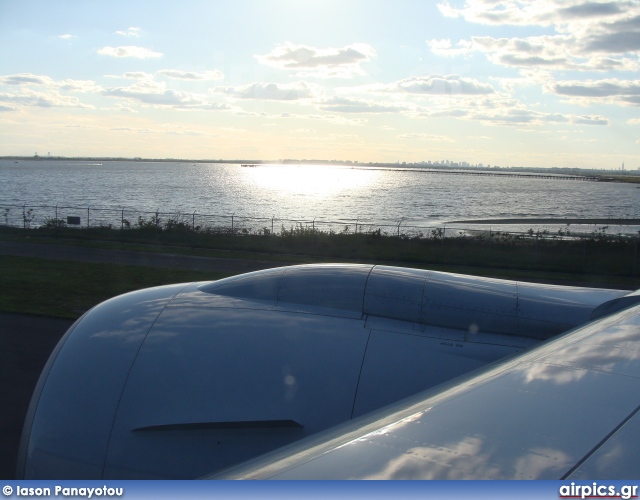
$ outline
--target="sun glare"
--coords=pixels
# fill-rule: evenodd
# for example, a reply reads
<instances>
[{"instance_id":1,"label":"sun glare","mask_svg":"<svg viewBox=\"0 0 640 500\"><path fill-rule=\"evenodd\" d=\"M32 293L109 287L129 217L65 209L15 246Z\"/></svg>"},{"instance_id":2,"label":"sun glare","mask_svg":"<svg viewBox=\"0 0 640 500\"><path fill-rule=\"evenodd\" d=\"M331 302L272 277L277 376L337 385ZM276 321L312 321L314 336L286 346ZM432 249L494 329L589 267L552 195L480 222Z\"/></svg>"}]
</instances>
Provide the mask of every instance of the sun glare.
<instances>
[{"instance_id":1,"label":"sun glare","mask_svg":"<svg viewBox=\"0 0 640 500\"><path fill-rule=\"evenodd\" d=\"M241 168L245 179L257 187L279 193L284 196L293 196L298 195L322 198L334 196L344 191L353 191L369 187L376 182L381 173L373 169L363 169L344 166L320 166L304 165L262 165Z\"/></svg>"}]
</instances>

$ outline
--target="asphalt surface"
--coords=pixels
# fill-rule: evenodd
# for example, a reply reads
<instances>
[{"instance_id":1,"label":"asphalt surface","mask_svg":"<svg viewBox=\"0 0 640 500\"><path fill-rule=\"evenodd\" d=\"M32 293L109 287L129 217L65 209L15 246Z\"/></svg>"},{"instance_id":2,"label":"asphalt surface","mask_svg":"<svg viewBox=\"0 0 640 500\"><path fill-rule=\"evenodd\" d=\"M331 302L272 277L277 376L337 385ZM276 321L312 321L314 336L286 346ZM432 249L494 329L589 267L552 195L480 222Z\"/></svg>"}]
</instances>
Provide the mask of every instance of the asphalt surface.
<instances>
[{"instance_id":1,"label":"asphalt surface","mask_svg":"<svg viewBox=\"0 0 640 500\"><path fill-rule=\"evenodd\" d=\"M14 479L19 442L24 420L32 394L41 372L49 356L59 340L73 322L69 320L3 313L0 314L0 479Z\"/></svg>"},{"instance_id":2,"label":"asphalt surface","mask_svg":"<svg viewBox=\"0 0 640 500\"><path fill-rule=\"evenodd\" d=\"M32 394L41 372L56 344L73 322L69 320L4 313L0 313L0 479L14 479L17 456L23 424ZM219 272L239 273L286 265L285 262L264 261L243 259L209 258L160 253L113 250L31 243L20 243L0 241L0 255L10 255L82 262L95 262Z\"/></svg>"},{"instance_id":3,"label":"asphalt surface","mask_svg":"<svg viewBox=\"0 0 640 500\"><path fill-rule=\"evenodd\" d=\"M216 271L232 273L240 273L287 265L287 262L266 261L249 259L214 258L164 253L144 252L121 250L111 250L95 248L33 243L0 241L0 255L10 255L82 262L94 262L191 270L204 271Z\"/></svg>"}]
</instances>

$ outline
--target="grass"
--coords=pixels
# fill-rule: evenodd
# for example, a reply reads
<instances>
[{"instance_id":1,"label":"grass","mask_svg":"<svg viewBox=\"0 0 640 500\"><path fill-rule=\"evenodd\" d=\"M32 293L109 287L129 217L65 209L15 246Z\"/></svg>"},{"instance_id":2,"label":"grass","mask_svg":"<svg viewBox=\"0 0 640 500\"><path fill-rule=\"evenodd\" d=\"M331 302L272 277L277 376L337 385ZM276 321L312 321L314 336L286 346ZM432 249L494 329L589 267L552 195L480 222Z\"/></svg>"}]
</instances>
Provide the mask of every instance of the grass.
<instances>
[{"instance_id":1,"label":"grass","mask_svg":"<svg viewBox=\"0 0 640 500\"><path fill-rule=\"evenodd\" d=\"M640 289L640 262L637 239L606 237L603 233L581 240L565 240L553 237L520 239L497 234L492 237L416 238L384 236L379 233L326 233L303 228L284 229L279 235L218 233L190 231L170 231L163 228L116 230L106 228L78 229L62 228L25 230L0 226L0 240L16 241L192 255L210 257L239 258L295 263L328 262L363 262L396 265L518 280L589 286L608 286L627 289ZM81 263L3 256L0 260L0 310L12 312L70 318L75 318L95 304L113 296L136 289L171 283L218 279L226 274L119 265Z\"/></svg>"},{"instance_id":2,"label":"grass","mask_svg":"<svg viewBox=\"0 0 640 500\"><path fill-rule=\"evenodd\" d=\"M284 229L278 235L200 231L173 224L165 227L145 226L122 230L105 228L73 229L63 227L43 228L28 231L12 228L0 228L0 236L7 238L23 238L27 234L43 242L58 242L62 239L69 244L105 247L109 248L167 252L212 257L243 258L294 262L325 261L344 261L401 263L416 266L456 266L581 274L589 274L635 278L640 278L640 257L638 253L638 238L607 235L604 230L582 239L571 240L547 233L516 237L498 233L468 237L448 237L444 239L438 234L427 237L387 236L378 231L369 233L337 233L317 231L303 227Z\"/></svg>"},{"instance_id":3,"label":"grass","mask_svg":"<svg viewBox=\"0 0 640 500\"><path fill-rule=\"evenodd\" d=\"M83 263L11 256L3 256L0 260L0 311L74 319L96 304L111 297L137 289L171 283L188 282L216 279L228 276L222 273L203 272L97 263Z\"/></svg>"}]
</instances>

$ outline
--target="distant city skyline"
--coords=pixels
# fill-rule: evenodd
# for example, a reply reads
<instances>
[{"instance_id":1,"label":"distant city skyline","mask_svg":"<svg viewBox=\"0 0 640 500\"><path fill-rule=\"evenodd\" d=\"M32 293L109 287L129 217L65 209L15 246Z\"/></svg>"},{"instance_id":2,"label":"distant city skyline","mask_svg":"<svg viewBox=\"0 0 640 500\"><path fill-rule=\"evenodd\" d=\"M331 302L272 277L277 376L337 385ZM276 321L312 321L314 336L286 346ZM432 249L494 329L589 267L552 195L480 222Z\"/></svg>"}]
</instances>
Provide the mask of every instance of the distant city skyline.
<instances>
[{"instance_id":1,"label":"distant city skyline","mask_svg":"<svg viewBox=\"0 0 640 500\"><path fill-rule=\"evenodd\" d=\"M636 170L640 165L640 0L604 1L572 0L444 0L440 1L330 0L223 0L143 1L5 0L0 3L0 156L16 155L67 156L178 158L311 158L380 163L419 162L442 158L474 165Z\"/></svg>"}]
</instances>

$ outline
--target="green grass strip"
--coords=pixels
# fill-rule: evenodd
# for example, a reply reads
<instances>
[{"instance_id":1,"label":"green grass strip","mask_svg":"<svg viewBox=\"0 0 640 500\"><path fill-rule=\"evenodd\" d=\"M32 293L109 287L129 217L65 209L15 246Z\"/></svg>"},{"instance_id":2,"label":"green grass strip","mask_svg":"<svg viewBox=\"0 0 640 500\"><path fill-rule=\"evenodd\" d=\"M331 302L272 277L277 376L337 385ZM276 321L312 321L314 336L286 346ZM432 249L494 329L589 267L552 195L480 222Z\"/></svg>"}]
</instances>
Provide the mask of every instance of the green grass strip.
<instances>
[{"instance_id":1,"label":"green grass strip","mask_svg":"<svg viewBox=\"0 0 640 500\"><path fill-rule=\"evenodd\" d=\"M0 311L74 319L96 304L117 295L142 288L174 283L212 280L228 276L229 274L98 263L85 263L10 256L3 256L0 260Z\"/></svg>"}]
</instances>

